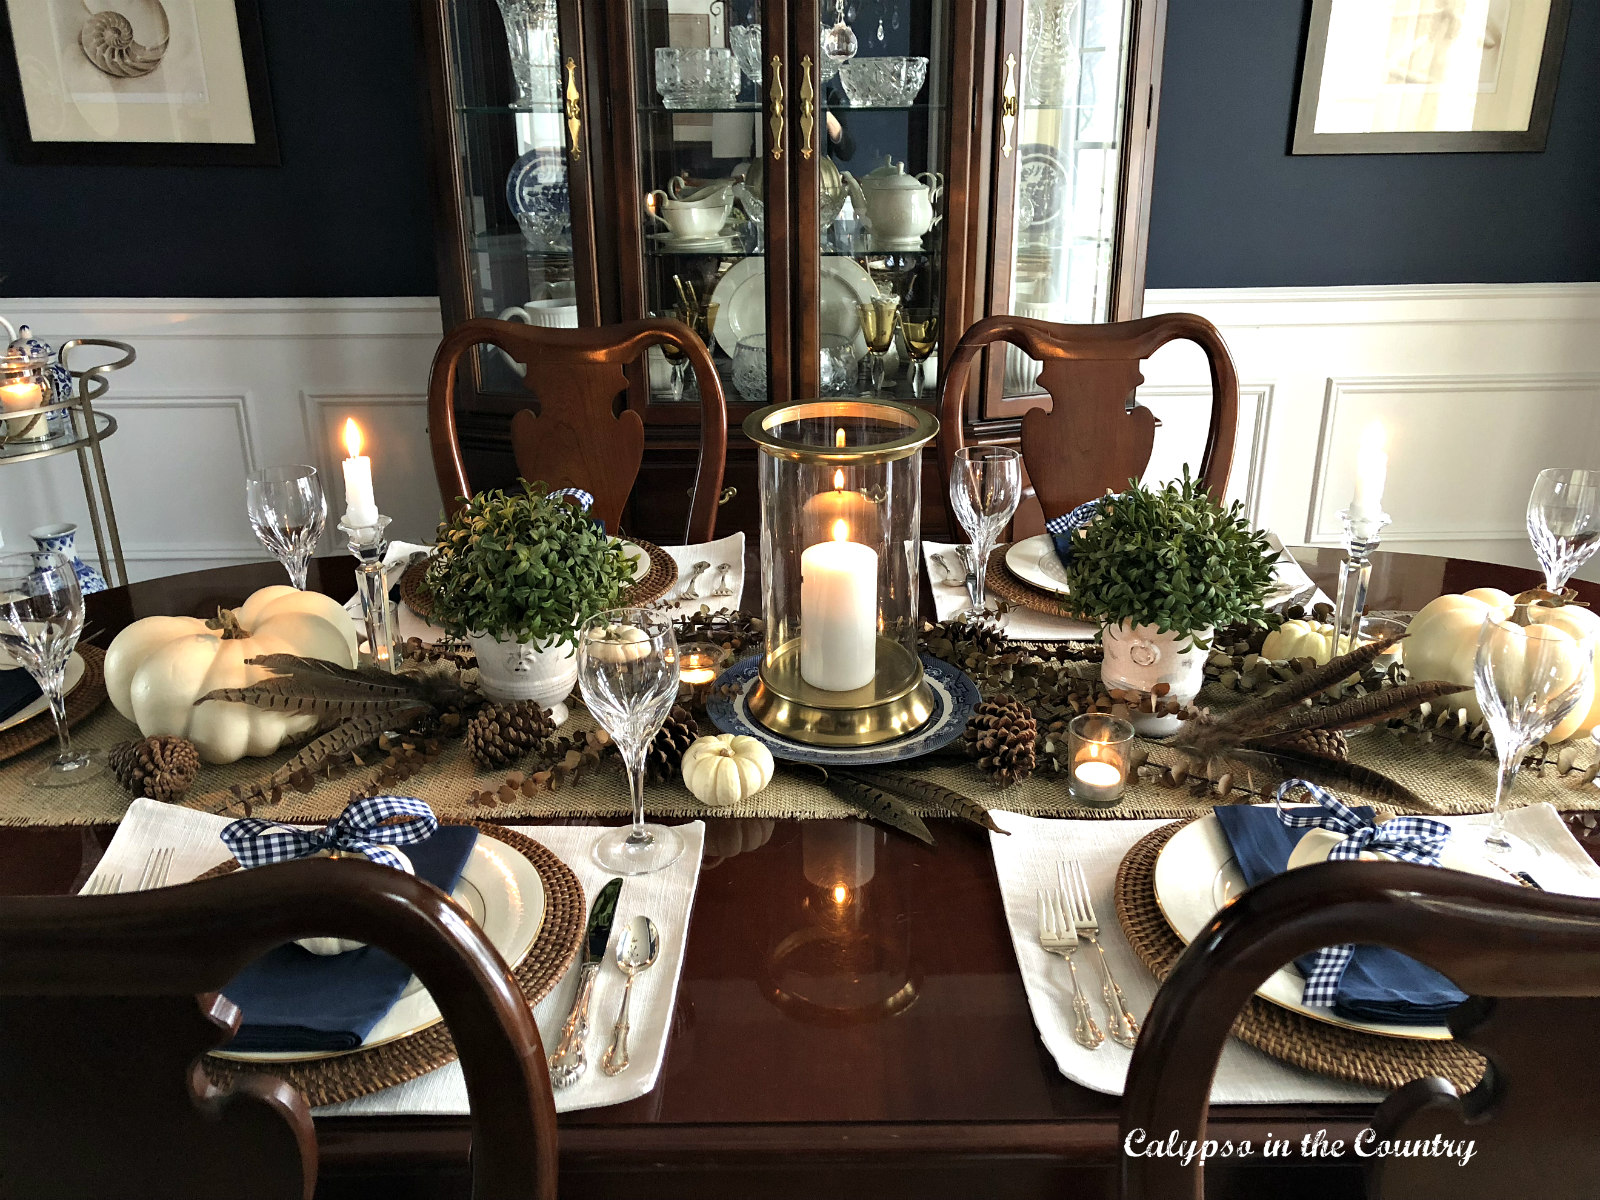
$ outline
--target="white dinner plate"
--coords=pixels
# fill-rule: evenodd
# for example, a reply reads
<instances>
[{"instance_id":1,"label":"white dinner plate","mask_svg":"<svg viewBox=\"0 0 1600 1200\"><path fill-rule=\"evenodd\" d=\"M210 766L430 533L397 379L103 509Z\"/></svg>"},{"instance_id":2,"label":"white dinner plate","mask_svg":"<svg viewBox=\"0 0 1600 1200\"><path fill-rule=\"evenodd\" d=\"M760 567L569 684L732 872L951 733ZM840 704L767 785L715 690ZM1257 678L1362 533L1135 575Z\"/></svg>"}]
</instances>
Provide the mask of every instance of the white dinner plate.
<instances>
[{"instance_id":1,"label":"white dinner plate","mask_svg":"<svg viewBox=\"0 0 1600 1200\"><path fill-rule=\"evenodd\" d=\"M714 334L718 345L731 359L741 338L766 333L765 294L765 260L757 255L739 260L718 281L711 300L721 306ZM851 339L857 362L868 353L856 306L874 298L879 292L866 269L854 260L844 256L832 255L821 258L819 330ZM884 355L886 371L893 373L898 363L897 351L893 347Z\"/></svg>"},{"instance_id":2,"label":"white dinner plate","mask_svg":"<svg viewBox=\"0 0 1600 1200\"><path fill-rule=\"evenodd\" d=\"M621 546L623 553L633 562L633 574L628 582L632 584L637 583L646 576L651 568L651 558L648 552L642 547L629 541L623 540Z\"/></svg>"},{"instance_id":3,"label":"white dinner plate","mask_svg":"<svg viewBox=\"0 0 1600 1200\"><path fill-rule=\"evenodd\" d=\"M546 904L544 885L533 862L507 844L485 835L477 839L452 896L470 914L513 971L525 959L543 926ZM370 1048L428 1028L442 1020L438 1007L414 975L399 999L356 1049ZM218 1057L251 1062L293 1062L326 1058L353 1051L276 1052L236 1052L212 1051Z\"/></svg>"},{"instance_id":4,"label":"white dinner plate","mask_svg":"<svg viewBox=\"0 0 1600 1200\"><path fill-rule=\"evenodd\" d=\"M48 701L43 695L16 713L0 722L0 731L8 730L48 710ZM63 696L69 695L82 681L85 670L85 664L80 654L74 651L70 656L65 669ZM22 670L21 666L10 669ZM6 656L8 664L10 656Z\"/></svg>"},{"instance_id":5,"label":"white dinner plate","mask_svg":"<svg viewBox=\"0 0 1600 1200\"><path fill-rule=\"evenodd\" d=\"M1185 944L1191 942L1223 907L1244 892L1247 885L1218 819L1209 813L1179 830L1162 848L1154 869L1154 894L1165 919ZM1311 1007L1302 1003L1304 979L1292 965L1285 965L1269 978L1257 992L1262 998L1323 1023L1382 1035L1415 1040L1450 1040L1449 1029L1443 1025L1421 1026L1352 1021L1335 1015L1332 1009ZM1442 866L1504 881L1504 876L1485 861L1480 841L1457 833L1448 841L1440 859Z\"/></svg>"},{"instance_id":6,"label":"white dinner plate","mask_svg":"<svg viewBox=\"0 0 1600 1200\"><path fill-rule=\"evenodd\" d=\"M1069 594L1065 567L1056 552L1052 536L1046 532L1013 543L1007 551L1004 561L1008 569L1021 580L1040 589L1063 595Z\"/></svg>"}]
</instances>

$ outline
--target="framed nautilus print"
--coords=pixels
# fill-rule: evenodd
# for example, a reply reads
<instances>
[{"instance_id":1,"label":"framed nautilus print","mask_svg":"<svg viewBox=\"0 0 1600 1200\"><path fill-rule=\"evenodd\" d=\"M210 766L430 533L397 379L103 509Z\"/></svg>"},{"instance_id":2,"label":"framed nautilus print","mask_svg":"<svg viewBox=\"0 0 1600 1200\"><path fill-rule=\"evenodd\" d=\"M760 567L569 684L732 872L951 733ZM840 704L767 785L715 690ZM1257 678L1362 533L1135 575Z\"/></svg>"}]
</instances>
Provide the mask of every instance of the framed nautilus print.
<instances>
[{"instance_id":1,"label":"framed nautilus print","mask_svg":"<svg viewBox=\"0 0 1600 1200\"><path fill-rule=\"evenodd\" d=\"M279 161L257 0L0 0L0 111L17 161L24 163L150 165L277 165Z\"/></svg>"}]
</instances>

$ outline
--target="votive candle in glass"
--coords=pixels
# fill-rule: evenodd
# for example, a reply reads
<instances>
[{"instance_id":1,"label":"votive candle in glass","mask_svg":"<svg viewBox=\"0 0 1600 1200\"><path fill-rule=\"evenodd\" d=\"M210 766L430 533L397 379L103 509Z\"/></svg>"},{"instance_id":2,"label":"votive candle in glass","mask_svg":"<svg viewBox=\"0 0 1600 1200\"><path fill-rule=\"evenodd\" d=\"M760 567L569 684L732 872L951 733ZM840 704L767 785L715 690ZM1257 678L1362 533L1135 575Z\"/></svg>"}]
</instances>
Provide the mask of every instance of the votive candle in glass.
<instances>
[{"instance_id":1,"label":"votive candle in glass","mask_svg":"<svg viewBox=\"0 0 1600 1200\"><path fill-rule=\"evenodd\" d=\"M710 689L725 667L729 655L721 646L711 643L698 642L681 644L679 650L680 698L700 705L708 698Z\"/></svg>"},{"instance_id":2,"label":"votive candle in glass","mask_svg":"<svg viewBox=\"0 0 1600 1200\"><path fill-rule=\"evenodd\" d=\"M1081 803L1098 806L1110 806L1119 803L1127 783L1131 745L1136 731L1130 722L1105 714L1091 713L1075 717L1068 725L1068 742L1071 795Z\"/></svg>"}]
</instances>

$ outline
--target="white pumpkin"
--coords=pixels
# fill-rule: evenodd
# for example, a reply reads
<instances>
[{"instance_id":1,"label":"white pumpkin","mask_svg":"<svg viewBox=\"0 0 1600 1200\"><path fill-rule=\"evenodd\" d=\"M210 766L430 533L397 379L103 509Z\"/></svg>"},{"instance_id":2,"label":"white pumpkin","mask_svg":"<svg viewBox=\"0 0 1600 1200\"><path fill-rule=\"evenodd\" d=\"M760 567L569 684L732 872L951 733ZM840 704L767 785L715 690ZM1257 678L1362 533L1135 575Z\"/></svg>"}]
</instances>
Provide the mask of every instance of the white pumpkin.
<instances>
[{"instance_id":1,"label":"white pumpkin","mask_svg":"<svg viewBox=\"0 0 1600 1200\"><path fill-rule=\"evenodd\" d=\"M761 791L771 780L775 768L771 752L757 739L742 735L722 734L697 738L685 751L682 760L682 776L690 792L703 803L712 807L728 807Z\"/></svg>"},{"instance_id":2,"label":"white pumpkin","mask_svg":"<svg viewBox=\"0 0 1600 1200\"><path fill-rule=\"evenodd\" d=\"M1478 637L1484 622L1492 615L1504 621L1515 608L1515 598L1499 589L1485 588L1438 597L1422 609L1410 624L1404 660L1414 679L1472 683ZM1579 605L1532 609L1533 624L1549 627L1552 636L1600 639L1600 617ZM1600 722L1600 703L1596 703L1594 670L1590 668L1583 693L1572 714L1553 729L1546 739L1553 744L1593 730ZM1471 686L1439 702L1451 708L1463 708L1474 723L1484 717Z\"/></svg>"},{"instance_id":3,"label":"white pumpkin","mask_svg":"<svg viewBox=\"0 0 1600 1200\"><path fill-rule=\"evenodd\" d=\"M200 618L151 616L131 624L114 639L103 664L107 692L117 711L137 725L144 736L179 735L194 741L205 763L230 763L242 757L270 755L290 739L313 730L316 716L268 711L241 703L210 701L197 706L193 701L212 690L248 686L271 676L271 672L244 660L268 654L288 653L356 666L358 649L353 621L341 605L326 596L278 584L257 591L213 628Z\"/></svg>"},{"instance_id":4,"label":"white pumpkin","mask_svg":"<svg viewBox=\"0 0 1600 1200\"><path fill-rule=\"evenodd\" d=\"M1287 620L1277 629L1268 634L1263 643L1261 654L1265 658L1276 661L1311 657L1318 665L1330 662L1334 641L1334 628L1331 624L1306 620Z\"/></svg>"}]
</instances>

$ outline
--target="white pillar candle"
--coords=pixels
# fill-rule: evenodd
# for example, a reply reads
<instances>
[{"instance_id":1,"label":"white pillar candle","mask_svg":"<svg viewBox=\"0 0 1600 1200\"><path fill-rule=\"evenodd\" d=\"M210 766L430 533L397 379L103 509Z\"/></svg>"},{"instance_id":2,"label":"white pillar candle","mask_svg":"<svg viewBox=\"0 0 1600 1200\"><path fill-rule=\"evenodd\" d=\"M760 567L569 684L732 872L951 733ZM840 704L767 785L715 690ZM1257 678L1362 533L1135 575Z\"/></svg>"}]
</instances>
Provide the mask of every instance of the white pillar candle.
<instances>
[{"instance_id":1,"label":"white pillar candle","mask_svg":"<svg viewBox=\"0 0 1600 1200\"><path fill-rule=\"evenodd\" d=\"M878 554L870 547L848 540L849 526L842 520L835 522L832 541L819 543L804 550L801 556L801 626L800 675L807 684L820 690L841 692L855 690L871 683L875 673L877 610Z\"/></svg>"},{"instance_id":2,"label":"white pillar candle","mask_svg":"<svg viewBox=\"0 0 1600 1200\"><path fill-rule=\"evenodd\" d=\"M0 386L0 417L11 412L38 408L46 402L39 384L27 381ZM35 441L44 439L48 432L48 421L45 414L35 414L34 416L13 418L9 426L0 420L0 430L5 430L9 436L20 440Z\"/></svg>"},{"instance_id":3,"label":"white pillar candle","mask_svg":"<svg viewBox=\"0 0 1600 1200\"><path fill-rule=\"evenodd\" d=\"M379 514L375 501L370 458L361 455L362 437L360 430L352 418L347 420L344 433L345 445L349 456L343 461L346 507L343 523L350 528L363 528L376 524Z\"/></svg>"},{"instance_id":4,"label":"white pillar candle","mask_svg":"<svg viewBox=\"0 0 1600 1200\"><path fill-rule=\"evenodd\" d=\"M1363 431L1357 455L1355 492L1350 507L1350 513L1353 518L1376 518L1382 511L1382 497L1386 480L1388 461L1385 445L1384 427L1379 422L1372 422Z\"/></svg>"}]
</instances>

